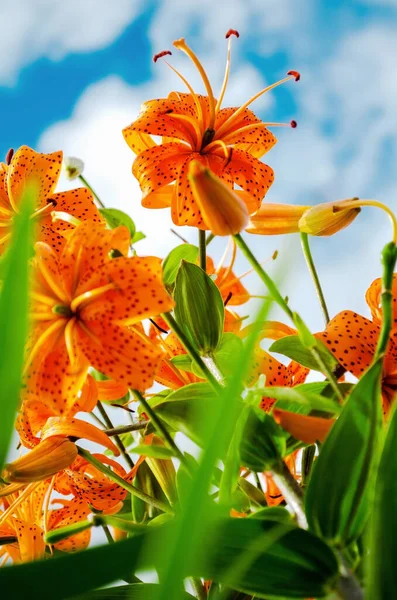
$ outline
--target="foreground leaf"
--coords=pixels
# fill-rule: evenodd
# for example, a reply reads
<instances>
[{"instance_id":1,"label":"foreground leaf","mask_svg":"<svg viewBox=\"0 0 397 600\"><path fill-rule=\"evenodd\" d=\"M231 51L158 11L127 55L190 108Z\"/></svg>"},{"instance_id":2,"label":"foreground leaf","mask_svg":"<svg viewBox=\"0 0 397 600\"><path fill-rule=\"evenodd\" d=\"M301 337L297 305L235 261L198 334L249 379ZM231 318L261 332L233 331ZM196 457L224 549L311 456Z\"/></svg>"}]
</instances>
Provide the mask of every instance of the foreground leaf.
<instances>
[{"instance_id":1,"label":"foreground leaf","mask_svg":"<svg viewBox=\"0 0 397 600\"><path fill-rule=\"evenodd\" d=\"M143 583L141 584L137 583L137 584L126 585L94 591L78 598L75 600L113 600L111 599L120 600L152 600L159 586L156 584ZM187 593L185 593L182 600L187 600L195 598Z\"/></svg>"},{"instance_id":2,"label":"foreground leaf","mask_svg":"<svg viewBox=\"0 0 397 600\"><path fill-rule=\"evenodd\" d=\"M382 360L378 360L370 368L353 389L338 419L332 428L315 463L309 486L306 495L306 512L310 528L315 532L338 545L346 545L358 537L364 528L370 507L371 482L377 462L377 452L381 423L380 379L382 370Z\"/></svg>"},{"instance_id":3,"label":"foreground leaf","mask_svg":"<svg viewBox=\"0 0 397 600\"><path fill-rule=\"evenodd\" d=\"M116 228L120 226L125 226L129 231L131 240L134 237L136 230L135 224L131 217L127 214L120 210L115 208L100 208L99 210L106 222L108 226L112 229Z\"/></svg>"},{"instance_id":4,"label":"foreground leaf","mask_svg":"<svg viewBox=\"0 0 397 600\"><path fill-rule=\"evenodd\" d=\"M270 347L270 351L273 352L279 353L287 357L312 370L320 371L320 369L317 362L311 353L309 349L305 347L298 336L287 336L274 342ZM331 371L335 370L339 363L325 345L320 340L316 340L316 348L320 355L323 361Z\"/></svg>"},{"instance_id":5,"label":"foreground leaf","mask_svg":"<svg viewBox=\"0 0 397 600\"><path fill-rule=\"evenodd\" d=\"M163 281L166 287L171 287L174 285L179 268L182 260L193 263L196 263L198 259L199 251L198 247L191 244L181 244L171 251L164 260L162 265L163 273Z\"/></svg>"},{"instance_id":6,"label":"foreground leaf","mask_svg":"<svg viewBox=\"0 0 397 600\"><path fill-rule=\"evenodd\" d=\"M33 222L30 218L34 204L34 190L30 189L23 197L21 203L21 213L14 218L14 225L11 242L6 255L2 262L2 282L0 300L0 409L1 414L0 425L0 471L4 464L11 437L19 400L25 343L28 326L28 278L29 266L28 262L32 254L32 228Z\"/></svg>"}]
</instances>

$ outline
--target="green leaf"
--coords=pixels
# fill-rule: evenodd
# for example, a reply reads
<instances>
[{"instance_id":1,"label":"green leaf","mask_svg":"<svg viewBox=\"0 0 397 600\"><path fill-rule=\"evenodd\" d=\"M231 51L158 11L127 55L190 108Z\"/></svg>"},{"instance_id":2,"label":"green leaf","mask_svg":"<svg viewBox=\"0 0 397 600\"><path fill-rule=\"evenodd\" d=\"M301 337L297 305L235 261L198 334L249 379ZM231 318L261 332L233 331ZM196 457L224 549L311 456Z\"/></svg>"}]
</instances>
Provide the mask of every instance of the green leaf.
<instances>
[{"instance_id":1,"label":"green leaf","mask_svg":"<svg viewBox=\"0 0 397 600\"><path fill-rule=\"evenodd\" d=\"M292 598L322 597L333 589L338 575L338 563L332 550L321 540L309 532L298 528L284 517L278 521L273 518L267 519L223 519L215 525L217 543L206 547L206 552L202 554L200 562L192 566L190 574L210 579L259 598L266 598L270 596L285 596Z\"/></svg>"},{"instance_id":2,"label":"green leaf","mask_svg":"<svg viewBox=\"0 0 397 600\"><path fill-rule=\"evenodd\" d=\"M271 345L269 350L286 356L304 366L309 368L309 369L318 371L320 370L316 360L312 355L309 349L304 346L298 336L287 336L278 340L277 340ZM316 340L316 348L325 363L332 372L338 365L338 362L324 344L320 340Z\"/></svg>"},{"instance_id":3,"label":"green leaf","mask_svg":"<svg viewBox=\"0 0 397 600\"><path fill-rule=\"evenodd\" d=\"M170 449L163 446L155 445L137 445L139 446L129 448L129 452L133 454L143 455L149 457L161 459L169 459L175 456L175 452Z\"/></svg>"},{"instance_id":4,"label":"green leaf","mask_svg":"<svg viewBox=\"0 0 397 600\"><path fill-rule=\"evenodd\" d=\"M320 454L315 463L306 495L306 512L310 528L316 533L337 544L346 545L358 537L364 528L370 509L371 482L377 462L377 451L381 426L380 378L382 371L382 361L378 360L369 369L353 389L341 413L322 446Z\"/></svg>"},{"instance_id":5,"label":"green leaf","mask_svg":"<svg viewBox=\"0 0 397 600\"><path fill-rule=\"evenodd\" d=\"M232 373L233 366L244 350L242 341L240 337L233 333L224 333L218 348L215 353L215 362L221 372L224 376L228 376ZM201 374L195 373L199 376Z\"/></svg>"},{"instance_id":6,"label":"green leaf","mask_svg":"<svg viewBox=\"0 0 397 600\"><path fill-rule=\"evenodd\" d=\"M33 222L30 217L34 209L35 197L35 190L31 188L22 197L20 214L14 217L14 222L10 246L2 262L2 282L0 300L0 380L1 384L0 401L1 416L0 423L0 472L4 464L12 434L16 414L19 402L25 344L28 328L28 292L29 260L32 255L32 230Z\"/></svg>"},{"instance_id":7,"label":"green leaf","mask_svg":"<svg viewBox=\"0 0 397 600\"><path fill-rule=\"evenodd\" d=\"M371 542L369 551L371 558L369 565L369 585L368 598L387 600L394 597L397 586L397 573L395 565L395 558L397 551L397 456L396 452L397 444L397 410L394 410L388 429L379 467L375 488L375 499L372 513L373 517L371 532Z\"/></svg>"},{"instance_id":8,"label":"green leaf","mask_svg":"<svg viewBox=\"0 0 397 600\"><path fill-rule=\"evenodd\" d=\"M100 212L104 218L108 226L112 229L114 229L120 226L126 226L130 233L130 237L133 238L135 234L136 230L135 224L131 217L127 214L120 210L115 208L99 208Z\"/></svg>"},{"instance_id":9,"label":"green leaf","mask_svg":"<svg viewBox=\"0 0 397 600\"><path fill-rule=\"evenodd\" d=\"M183 260L177 274L174 292L174 297L176 304L174 311L176 321L192 344L203 354L211 354L218 348L223 334L224 320L224 306L220 291L208 275L198 266Z\"/></svg>"},{"instance_id":10,"label":"green leaf","mask_svg":"<svg viewBox=\"0 0 397 600\"><path fill-rule=\"evenodd\" d=\"M255 392L260 391L263 396L267 396L277 400L277 408L288 410L291 410L290 404L300 407L304 407L310 410L316 410L333 413L339 413L341 409L340 405L333 401L318 394L308 391L307 392L303 386L297 386L292 388L286 387L269 386L263 388L255 389Z\"/></svg>"},{"instance_id":11,"label":"green leaf","mask_svg":"<svg viewBox=\"0 0 397 600\"><path fill-rule=\"evenodd\" d=\"M274 466L280 462L286 451L286 435L280 426L276 424L272 416L261 410L255 407L251 407L243 432L240 448L240 452L241 464L255 472L262 472L266 470L271 470Z\"/></svg>"},{"instance_id":12,"label":"green leaf","mask_svg":"<svg viewBox=\"0 0 397 600\"><path fill-rule=\"evenodd\" d=\"M182 260L192 263L196 263L198 259L199 251L198 247L191 244L181 244L172 250L164 260L162 265L163 271L163 279L164 283L167 287L171 287L174 285L180 265Z\"/></svg>"},{"instance_id":13,"label":"green leaf","mask_svg":"<svg viewBox=\"0 0 397 600\"><path fill-rule=\"evenodd\" d=\"M185 354L181 355L175 356L171 358L171 361L178 369L189 372L193 372L194 367L192 364L192 360L188 354Z\"/></svg>"},{"instance_id":14,"label":"green leaf","mask_svg":"<svg viewBox=\"0 0 397 600\"><path fill-rule=\"evenodd\" d=\"M131 245L132 245L146 238L146 236L143 232L139 231L138 232L134 232L136 233L131 237L131 242L130 240Z\"/></svg>"},{"instance_id":15,"label":"green leaf","mask_svg":"<svg viewBox=\"0 0 397 600\"><path fill-rule=\"evenodd\" d=\"M159 584L141 583L136 584L126 585L94 591L78 598L75 600L113 600L111 599L120 600L152 600L158 591ZM194 597L186 592L182 597L183 600L194 600Z\"/></svg>"}]
</instances>

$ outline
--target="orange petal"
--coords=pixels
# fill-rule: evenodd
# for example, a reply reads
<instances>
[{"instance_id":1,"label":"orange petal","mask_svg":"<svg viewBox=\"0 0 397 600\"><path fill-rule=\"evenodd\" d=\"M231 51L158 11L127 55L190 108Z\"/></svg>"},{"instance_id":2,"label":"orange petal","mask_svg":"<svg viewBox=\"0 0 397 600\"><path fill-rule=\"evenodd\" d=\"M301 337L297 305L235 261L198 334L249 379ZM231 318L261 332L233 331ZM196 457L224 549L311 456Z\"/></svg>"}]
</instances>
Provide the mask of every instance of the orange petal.
<instances>
[{"instance_id":1,"label":"orange petal","mask_svg":"<svg viewBox=\"0 0 397 600\"><path fill-rule=\"evenodd\" d=\"M266 128L261 120L249 109L245 109L236 120L231 123L229 128L222 133L222 139L226 144L231 145L248 152L257 158L261 157L273 147L277 141L276 137ZM236 108L225 108L219 112L216 123L215 128L219 128L222 123L238 109Z\"/></svg>"},{"instance_id":2,"label":"orange petal","mask_svg":"<svg viewBox=\"0 0 397 600\"><path fill-rule=\"evenodd\" d=\"M324 332L317 333L316 337L324 342L341 365L348 371L359 378L367 369L371 363L373 358L380 330L379 326L358 314L351 311L344 311L337 314L328 324Z\"/></svg>"},{"instance_id":3,"label":"orange petal","mask_svg":"<svg viewBox=\"0 0 397 600\"><path fill-rule=\"evenodd\" d=\"M50 438L53 436L61 436L88 440L99 444L111 450L116 456L120 455L118 448L104 432L95 426L82 420L74 418L54 417L48 418L48 420L42 431L42 440Z\"/></svg>"},{"instance_id":4,"label":"orange petal","mask_svg":"<svg viewBox=\"0 0 397 600\"><path fill-rule=\"evenodd\" d=\"M110 401L114 401L118 400L122 398L128 393L129 389L127 385L110 379L107 380L97 381L95 383L97 390L99 400Z\"/></svg>"},{"instance_id":5,"label":"orange petal","mask_svg":"<svg viewBox=\"0 0 397 600\"><path fill-rule=\"evenodd\" d=\"M47 528L49 532L55 529L62 528L81 521L87 518L91 511L90 510L87 503L82 498L74 498L71 500L65 500L63 508L51 510L49 513ZM55 544L56 548L64 552L73 552L85 549L89 544L91 537L91 532L88 530L76 535L70 537Z\"/></svg>"},{"instance_id":6,"label":"orange petal","mask_svg":"<svg viewBox=\"0 0 397 600\"><path fill-rule=\"evenodd\" d=\"M173 200L176 188L174 184L170 184L156 190L150 193L146 196L141 198L141 202L142 206L146 208L153 209L170 208Z\"/></svg>"},{"instance_id":7,"label":"orange petal","mask_svg":"<svg viewBox=\"0 0 397 600\"><path fill-rule=\"evenodd\" d=\"M97 383L92 376L88 374L85 382L82 388L80 397L76 401L74 406L76 413L81 411L84 412L92 412L97 404L98 399L98 390Z\"/></svg>"},{"instance_id":8,"label":"orange petal","mask_svg":"<svg viewBox=\"0 0 397 600\"><path fill-rule=\"evenodd\" d=\"M39 526L34 523L28 522L11 516L9 520L13 527L18 540L18 545L22 562L29 562L43 558L45 553L44 532Z\"/></svg>"},{"instance_id":9,"label":"orange petal","mask_svg":"<svg viewBox=\"0 0 397 600\"><path fill-rule=\"evenodd\" d=\"M244 304L250 299L250 295L248 291L232 271L225 267L221 267L218 272L217 278L215 280L215 284L219 287L222 297L224 300L231 295L228 301L228 305L233 306L238 306Z\"/></svg>"},{"instance_id":10,"label":"orange petal","mask_svg":"<svg viewBox=\"0 0 397 600\"><path fill-rule=\"evenodd\" d=\"M14 155L8 169L7 177L8 191L9 198L14 206L18 207L25 188L28 183L38 184L38 191L37 208L45 206L46 200L53 192L60 174L62 163L62 152L56 152L49 154L44 154L38 153L27 146L21 146Z\"/></svg>"},{"instance_id":11,"label":"orange petal","mask_svg":"<svg viewBox=\"0 0 397 600\"><path fill-rule=\"evenodd\" d=\"M318 441L323 442L334 423L336 419L326 419L298 414L278 409L273 409L273 417L278 424L295 438L309 444L313 444Z\"/></svg>"},{"instance_id":12,"label":"orange petal","mask_svg":"<svg viewBox=\"0 0 397 600\"><path fill-rule=\"evenodd\" d=\"M226 169L232 178L233 182L247 192L253 197L257 204L256 209L258 209L262 200L273 182L274 178L273 169L267 165L261 162L256 158L247 152L239 149L234 149L231 155L231 159Z\"/></svg>"},{"instance_id":13,"label":"orange petal","mask_svg":"<svg viewBox=\"0 0 397 600\"><path fill-rule=\"evenodd\" d=\"M251 217L250 222L246 230L249 233L263 235L274 235L294 233L299 232L299 227L298 223L304 212L308 210L311 206L305 206L282 204L277 204L263 203L257 212Z\"/></svg>"},{"instance_id":14,"label":"orange petal","mask_svg":"<svg viewBox=\"0 0 397 600\"><path fill-rule=\"evenodd\" d=\"M371 310L372 317L374 322L380 325L382 321L381 292L382 294L382 281L380 277L371 284L366 293L366 301ZM393 276L392 292L393 296L393 328L397 328L397 272Z\"/></svg>"},{"instance_id":15,"label":"orange petal","mask_svg":"<svg viewBox=\"0 0 397 600\"><path fill-rule=\"evenodd\" d=\"M251 373L247 385L252 386L261 374L266 376L266 386L279 386L290 387L292 384L292 377L287 367L278 361L265 351L260 348L256 348L254 354L253 363L251 366ZM263 397L259 407L266 411L269 411L276 401L270 397Z\"/></svg>"}]
</instances>

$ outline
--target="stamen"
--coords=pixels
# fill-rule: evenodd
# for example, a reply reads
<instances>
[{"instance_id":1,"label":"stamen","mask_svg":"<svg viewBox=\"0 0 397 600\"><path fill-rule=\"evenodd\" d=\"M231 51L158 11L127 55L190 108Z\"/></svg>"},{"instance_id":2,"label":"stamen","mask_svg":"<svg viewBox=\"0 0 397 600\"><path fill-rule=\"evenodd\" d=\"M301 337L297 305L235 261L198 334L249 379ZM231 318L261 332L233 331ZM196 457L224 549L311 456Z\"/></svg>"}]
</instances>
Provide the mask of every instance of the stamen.
<instances>
[{"instance_id":1,"label":"stamen","mask_svg":"<svg viewBox=\"0 0 397 600\"><path fill-rule=\"evenodd\" d=\"M225 34L225 38L228 39L233 35L237 37L238 39L240 36L240 35L238 31L234 29L229 29L227 33Z\"/></svg>"},{"instance_id":2,"label":"stamen","mask_svg":"<svg viewBox=\"0 0 397 600\"><path fill-rule=\"evenodd\" d=\"M52 211L54 207L54 205L51 200L48 204L40 209L39 209L32 214L30 218L33 219L38 218L44 215L44 216L48 213Z\"/></svg>"},{"instance_id":3,"label":"stamen","mask_svg":"<svg viewBox=\"0 0 397 600\"><path fill-rule=\"evenodd\" d=\"M290 125L292 128L296 128L297 126L297 121L293 120L291 120Z\"/></svg>"},{"instance_id":4,"label":"stamen","mask_svg":"<svg viewBox=\"0 0 397 600\"><path fill-rule=\"evenodd\" d=\"M301 76L299 72L294 70L291 70L287 72L287 75L290 75L294 77L296 82L299 81Z\"/></svg>"},{"instance_id":5,"label":"stamen","mask_svg":"<svg viewBox=\"0 0 397 600\"><path fill-rule=\"evenodd\" d=\"M153 62L155 63L161 58L168 55L172 55L172 52L168 50L165 50L158 53L153 56Z\"/></svg>"},{"instance_id":6,"label":"stamen","mask_svg":"<svg viewBox=\"0 0 397 600\"><path fill-rule=\"evenodd\" d=\"M51 215L53 222L60 221L64 221L69 223L77 227L81 224L80 220L66 212L62 211L53 211L52 210Z\"/></svg>"},{"instance_id":7,"label":"stamen","mask_svg":"<svg viewBox=\"0 0 397 600\"><path fill-rule=\"evenodd\" d=\"M221 140L217 140L213 142L212 142L205 147L206 154L211 148L211 153L213 149L213 148L217 146L220 146L224 152L226 160L227 159L229 158L229 149L226 144L225 141Z\"/></svg>"},{"instance_id":8,"label":"stamen","mask_svg":"<svg viewBox=\"0 0 397 600\"><path fill-rule=\"evenodd\" d=\"M198 121L199 123L200 135L197 141L197 148L201 147L202 139L202 132L204 132L205 127L204 116L202 106L197 95L190 84L182 74L175 68L171 64L166 61L164 61L170 69L174 71L177 75L184 83L192 96L196 106Z\"/></svg>"},{"instance_id":9,"label":"stamen","mask_svg":"<svg viewBox=\"0 0 397 600\"><path fill-rule=\"evenodd\" d=\"M214 129L215 119L215 106L216 104L212 88L207 75L202 65L199 60L195 54L185 42L184 38L182 38L173 42L175 47L183 51L192 61L198 70L200 74L206 89L208 95L210 114L210 119L207 129Z\"/></svg>"},{"instance_id":10,"label":"stamen","mask_svg":"<svg viewBox=\"0 0 397 600\"><path fill-rule=\"evenodd\" d=\"M75 366L78 363L76 353L74 349L73 338L73 330L76 324L76 318L74 317L69 320L68 324L66 325L64 334L65 342L66 347L71 367L72 372L74 372Z\"/></svg>"},{"instance_id":11,"label":"stamen","mask_svg":"<svg viewBox=\"0 0 397 600\"><path fill-rule=\"evenodd\" d=\"M224 132L228 130L231 125L243 112L247 107L264 94L277 87L283 84L292 79L299 80L300 76L298 72L294 71L290 71L288 76L268 86L253 96L245 103L240 107L225 121L217 131L215 138L218 139L221 137L224 137Z\"/></svg>"},{"instance_id":12,"label":"stamen","mask_svg":"<svg viewBox=\"0 0 397 600\"><path fill-rule=\"evenodd\" d=\"M12 148L10 148L7 153L5 159L5 161L6 165L10 165L11 162L14 154L14 149Z\"/></svg>"},{"instance_id":13,"label":"stamen","mask_svg":"<svg viewBox=\"0 0 397 600\"><path fill-rule=\"evenodd\" d=\"M7 510L4 511L0 518L0 525L4 523L7 519L24 500L39 486L41 482L35 482L27 485L24 491L20 493L14 502L9 506Z\"/></svg>"},{"instance_id":14,"label":"stamen","mask_svg":"<svg viewBox=\"0 0 397 600\"><path fill-rule=\"evenodd\" d=\"M44 260L41 260L39 256L37 262L40 272L45 280L47 284L56 297L60 299L63 304L68 304L68 299L66 294L60 286L56 280L53 273L49 270Z\"/></svg>"},{"instance_id":15,"label":"stamen","mask_svg":"<svg viewBox=\"0 0 397 600\"><path fill-rule=\"evenodd\" d=\"M116 287L114 283L110 283L103 286L90 291L83 293L72 300L70 307L74 314L79 308L80 310L83 308L91 301L95 299L106 292L112 290L116 290Z\"/></svg>"},{"instance_id":16,"label":"stamen","mask_svg":"<svg viewBox=\"0 0 397 600\"><path fill-rule=\"evenodd\" d=\"M57 319L51 326L46 329L38 339L35 343L27 359L25 365L24 374L25 376L33 360L47 342L53 337L57 337L61 332L67 322L66 319Z\"/></svg>"},{"instance_id":17,"label":"stamen","mask_svg":"<svg viewBox=\"0 0 397 600\"><path fill-rule=\"evenodd\" d=\"M232 292L229 292L224 302L224 307L226 307L228 303L231 299L233 295Z\"/></svg>"}]
</instances>

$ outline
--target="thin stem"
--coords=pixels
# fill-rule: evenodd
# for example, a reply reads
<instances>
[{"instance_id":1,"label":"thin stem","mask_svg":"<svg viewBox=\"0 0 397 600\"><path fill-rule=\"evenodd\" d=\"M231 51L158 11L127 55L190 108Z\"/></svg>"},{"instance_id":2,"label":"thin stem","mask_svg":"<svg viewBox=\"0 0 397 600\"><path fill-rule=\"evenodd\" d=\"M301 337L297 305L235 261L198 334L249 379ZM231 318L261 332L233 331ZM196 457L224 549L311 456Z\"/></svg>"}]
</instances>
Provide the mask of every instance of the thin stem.
<instances>
[{"instance_id":1,"label":"thin stem","mask_svg":"<svg viewBox=\"0 0 397 600\"><path fill-rule=\"evenodd\" d=\"M118 434L114 434L115 442L130 468L134 468L134 463L128 453L121 439ZM113 423L108 416L105 409L100 401L98 401L97 404L98 409L102 417L106 424L109 429L114 429Z\"/></svg>"},{"instance_id":2,"label":"thin stem","mask_svg":"<svg viewBox=\"0 0 397 600\"><path fill-rule=\"evenodd\" d=\"M383 268L381 301L382 307L382 324L374 359L377 360L380 356L385 354L387 347L393 323L393 293L392 289L393 283L393 274L397 259L397 248L393 242L386 245L382 252L382 260Z\"/></svg>"},{"instance_id":3,"label":"thin stem","mask_svg":"<svg viewBox=\"0 0 397 600\"><path fill-rule=\"evenodd\" d=\"M308 233L301 233L301 243L304 256L310 273L313 280L317 295L319 300L325 323L326 326L330 320L329 314L326 303L325 299L319 279L315 266L311 252L308 239Z\"/></svg>"},{"instance_id":4,"label":"thin stem","mask_svg":"<svg viewBox=\"0 0 397 600\"><path fill-rule=\"evenodd\" d=\"M104 532L107 539L108 543L114 543L114 540L108 526L106 525L102 525L102 528Z\"/></svg>"},{"instance_id":5,"label":"thin stem","mask_svg":"<svg viewBox=\"0 0 397 600\"><path fill-rule=\"evenodd\" d=\"M236 242L236 243L255 271L264 283L273 299L282 309L293 322L293 314L286 301L281 295L272 279L265 271L246 244L240 234L238 234L233 236Z\"/></svg>"},{"instance_id":6,"label":"thin stem","mask_svg":"<svg viewBox=\"0 0 397 600\"><path fill-rule=\"evenodd\" d=\"M144 409L145 413L149 416L152 423L159 435L163 438L167 445L184 464L185 462L185 458L183 454L175 443L173 439L170 434L161 421L158 417L153 409L144 397L141 392L135 389L131 390L137 401L139 401Z\"/></svg>"},{"instance_id":7,"label":"thin stem","mask_svg":"<svg viewBox=\"0 0 397 600\"><path fill-rule=\"evenodd\" d=\"M79 178L81 182L85 185L85 187L89 189L99 205L100 205L101 208L105 208L105 206L97 194L88 182L83 175L79 175Z\"/></svg>"},{"instance_id":8,"label":"thin stem","mask_svg":"<svg viewBox=\"0 0 397 600\"><path fill-rule=\"evenodd\" d=\"M78 450L78 454L84 458L88 462L97 468L101 472L105 474L108 478L116 483L121 487L142 500L164 512L174 514L173 509L168 505L146 494L131 484L127 483L124 479L115 473L92 455L91 453L77 445Z\"/></svg>"},{"instance_id":9,"label":"thin stem","mask_svg":"<svg viewBox=\"0 0 397 600\"><path fill-rule=\"evenodd\" d=\"M199 246L200 262L200 266L206 273L206 232L203 230L199 230Z\"/></svg>"},{"instance_id":10,"label":"thin stem","mask_svg":"<svg viewBox=\"0 0 397 600\"><path fill-rule=\"evenodd\" d=\"M205 364L214 377L218 382L220 385L224 386L224 378L218 367L215 362L213 357L209 356L203 356L202 359Z\"/></svg>"},{"instance_id":11,"label":"thin stem","mask_svg":"<svg viewBox=\"0 0 397 600\"><path fill-rule=\"evenodd\" d=\"M322 373L326 375L327 379L340 403L343 404L344 400L343 394L337 383L337 381L331 369L330 370L323 360L320 354L316 348L310 348L310 351L313 356L318 364L320 368Z\"/></svg>"},{"instance_id":12,"label":"thin stem","mask_svg":"<svg viewBox=\"0 0 397 600\"><path fill-rule=\"evenodd\" d=\"M316 448L315 444L305 447L302 454L302 485L307 486L309 482L314 460Z\"/></svg>"},{"instance_id":13,"label":"thin stem","mask_svg":"<svg viewBox=\"0 0 397 600\"><path fill-rule=\"evenodd\" d=\"M212 232L207 236L206 241L206 246L208 246L215 237L215 236Z\"/></svg>"},{"instance_id":14,"label":"thin stem","mask_svg":"<svg viewBox=\"0 0 397 600\"><path fill-rule=\"evenodd\" d=\"M219 393L222 388L217 380L204 362L199 353L187 338L173 317L170 313L162 313L161 316L166 322L178 338L187 351L189 355L203 373L208 382L209 382L215 391Z\"/></svg>"},{"instance_id":15,"label":"thin stem","mask_svg":"<svg viewBox=\"0 0 397 600\"><path fill-rule=\"evenodd\" d=\"M304 509L303 498L303 492L289 470L286 464L282 461L279 465L272 470L272 477L289 505L295 514L299 525L304 529L308 529L308 525Z\"/></svg>"},{"instance_id":16,"label":"thin stem","mask_svg":"<svg viewBox=\"0 0 397 600\"><path fill-rule=\"evenodd\" d=\"M150 421L144 421L140 423L134 423L129 425L108 429L104 431L109 437L114 436L120 434L129 433L129 432L141 430L146 428Z\"/></svg>"}]
</instances>

